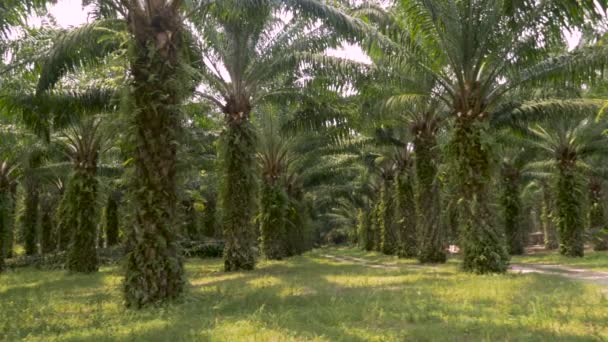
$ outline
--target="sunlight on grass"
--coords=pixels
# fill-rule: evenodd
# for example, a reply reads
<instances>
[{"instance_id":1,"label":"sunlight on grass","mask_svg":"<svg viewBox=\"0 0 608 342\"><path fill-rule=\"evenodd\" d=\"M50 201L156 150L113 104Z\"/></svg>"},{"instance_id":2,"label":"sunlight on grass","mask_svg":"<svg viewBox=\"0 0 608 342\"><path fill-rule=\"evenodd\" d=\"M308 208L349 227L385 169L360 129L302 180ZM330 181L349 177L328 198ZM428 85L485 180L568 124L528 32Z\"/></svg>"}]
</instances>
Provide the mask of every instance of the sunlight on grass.
<instances>
[{"instance_id":1,"label":"sunlight on grass","mask_svg":"<svg viewBox=\"0 0 608 342\"><path fill-rule=\"evenodd\" d=\"M177 303L138 311L125 310L122 305L121 281L122 271L116 267L105 267L96 275L71 275L61 271L44 271L33 269L10 271L0 277L0 336L7 340L46 341L116 341L380 341L431 340L435 341L502 340L507 336L512 340L600 340L608 338L608 300L599 287L552 276L532 274L520 275L477 276L460 272L456 261L440 266L421 267L411 260L403 261L380 255L366 256L365 252L342 248L317 250L306 255L279 262L261 262L258 270L250 272L223 273L221 260L189 260L187 268L190 284L188 294ZM369 263L378 263L390 260L400 266L389 269L377 269L358 264L333 261L322 256L326 254L360 258Z\"/></svg>"}]
</instances>

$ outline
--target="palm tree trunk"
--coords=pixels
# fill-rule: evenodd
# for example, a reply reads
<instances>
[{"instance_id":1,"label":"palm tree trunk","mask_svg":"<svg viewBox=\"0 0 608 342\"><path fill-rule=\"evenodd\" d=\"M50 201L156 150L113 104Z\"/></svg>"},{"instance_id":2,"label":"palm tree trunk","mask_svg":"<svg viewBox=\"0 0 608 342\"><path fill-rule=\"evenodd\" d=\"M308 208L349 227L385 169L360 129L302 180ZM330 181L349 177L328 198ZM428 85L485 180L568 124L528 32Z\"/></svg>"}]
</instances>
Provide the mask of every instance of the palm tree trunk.
<instances>
[{"instance_id":1,"label":"palm tree trunk","mask_svg":"<svg viewBox=\"0 0 608 342\"><path fill-rule=\"evenodd\" d=\"M56 245L53 240L54 222L52 218L53 207L52 198L48 198L41 203L41 208L42 212L41 217L41 253L46 254L54 251Z\"/></svg>"},{"instance_id":2,"label":"palm tree trunk","mask_svg":"<svg viewBox=\"0 0 608 342\"><path fill-rule=\"evenodd\" d=\"M398 227L399 246L397 253L400 258L414 258L417 254L417 234L416 211L416 207L413 182L413 174L410 164L396 177L395 183L396 219Z\"/></svg>"},{"instance_id":3,"label":"palm tree trunk","mask_svg":"<svg viewBox=\"0 0 608 342\"><path fill-rule=\"evenodd\" d=\"M260 202L260 222L261 244L261 249L263 253L268 259L275 260L280 260L287 256L287 245L286 218L288 201L287 196L282 188L280 184L272 184L264 183L262 189Z\"/></svg>"},{"instance_id":4,"label":"palm tree trunk","mask_svg":"<svg viewBox=\"0 0 608 342\"><path fill-rule=\"evenodd\" d=\"M10 208L9 199L8 186L0 183L0 273L4 270L5 266L5 262L4 260L6 256L5 249L5 242L7 235L6 233L9 228L9 222ZM0 182L2 182L1 178Z\"/></svg>"},{"instance_id":5,"label":"palm tree trunk","mask_svg":"<svg viewBox=\"0 0 608 342\"><path fill-rule=\"evenodd\" d=\"M583 223L581 200L578 195L579 189L576 178L575 172L568 167L560 166L557 187L557 197L556 201L558 229L560 243L559 248L560 254L572 257L580 257L584 256Z\"/></svg>"},{"instance_id":6,"label":"palm tree trunk","mask_svg":"<svg viewBox=\"0 0 608 342\"><path fill-rule=\"evenodd\" d=\"M25 255L34 255L38 253L37 247L38 239L38 228L39 186L38 182L31 177L26 176L25 186L24 211L20 218L21 226L23 230Z\"/></svg>"},{"instance_id":7,"label":"palm tree trunk","mask_svg":"<svg viewBox=\"0 0 608 342\"><path fill-rule=\"evenodd\" d=\"M107 202L105 210L105 225L106 243L108 247L116 246L119 242L119 232L118 209L118 201L116 197L115 193L110 193Z\"/></svg>"},{"instance_id":8,"label":"palm tree trunk","mask_svg":"<svg viewBox=\"0 0 608 342\"><path fill-rule=\"evenodd\" d=\"M509 254L514 255L520 255L524 253L524 239L523 234L520 191L518 171L513 168L508 166L504 166L502 172L502 188L501 201L503 212L503 217L505 230L507 241L507 246Z\"/></svg>"},{"instance_id":9,"label":"palm tree trunk","mask_svg":"<svg viewBox=\"0 0 608 342\"><path fill-rule=\"evenodd\" d=\"M450 148L455 168L453 171L459 187L459 222L461 238L461 248L463 252L463 269L480 274L506 272L509 258L506 249L504 235L499 229L495 221L495 214L492 208L492 201L490 189L492 178L492 159L486 141L486 133L482 123L475 121L480 115L467 115L468 111L459 111L460 115L457 120Z\"/></svg>"},{"instance_id":10,"label":"palm tree trunk","mask_svg":"<svg viewBox=\"0 0 608 342\"><path fill-rule=\"evenodd\" d=\"M543 230L545 249L550 250L557 249L559 245L556 230L553 219L553 201L550 186L545 182L540 183L542 187L543 201L541 211L541 221Z\"/></svg>"},{"instance_id":11,"label":"palm tree trunk","mask_svg":"<svg viewBox=\"0 0 608 342\"><path fill-rule=\"evenodd\" d=\"M3 246L4 252L4 256L7 258L13 258L13 253L14 235L16 223L16 216L17 187L17 183L13 182L9 187L7 197L5 198L7 202L5 202L6 208L6 214L5 219L8 221L5 221L7 225L5 227L5 238Z\"/></svg>"},{"instance_id":12,"label":"palm tree trunk","mask_svg":"<svg viewBox=\"0 0 608 342\"><path fill-rule=\"evenodd\" d=\"M146 8L142 8L139 1L131 1L129 10L130 30L135 40L130 62L132 76L131 95L133 110L133 139L135 172L132 187L135 214L134 225L129 233L129 252L127 260L124 290L127 307L140 307L178 297L183 291L185 280L183 261L177 242L176 202L176 156L180 125L179 108L186 93L187 82L180 67L182 20L178 14L179 1L146 1Z\"/></svg>"},{"instance_id":13,"label":"palm tree trunk","mask_svg":"<svg viewBox=\"0 0 608 342\"><path fill-rule=\"evenodd\" d=\"M77 169L71 179L65 195L69 204L68 214L72 217L68 220L76 224L72 229L72 237L68 251L67 260L67 269L73 272L87 273L96 272L98 269L98 259L96 247L97 224L96 215L96 209L97 191L98 185L95 176L95 169Z\"/></svg>"},{"instance_id":14,"label":"palm tree trunk","mask_svg":"<svg viewBox=\"0 0 608 342\"><path fill-rule=\"evenodd\" d=\"M589 228L592 232L592 237L594 250L599 251L608 250L608 235L606 232L605 207L603 201L603 187L602 180L596 177L592 177L589 182L589 203L590 207L589 212Z\"/></svg>"},{"instance_id":15,"label":"palm tree trunk","mask_svg":"<svg viewBox=\"0 0 608 342\"><path fill-rule=\"evenodd\" d=\"M436 140L433 134L427 130L421 130L416 136L414 141L417 182L416 183L416 202L418 237L418 258L421 263L442 263L446 261L446 254L444 248L444 234L440 220L441 215L440 210L440 197L439 186L437 178L436 156Z\"/></svg>"},{"instance_id":16,"label":"palm tree trunk","mask_svg":"<svg viewBox=\"0 0 608 342\"><path fill-rule=\"evenodd\" d=\"M381 251L381 235L383 220L383 215L382 202L383 192L381 189L377 196L378 196L374 205L372 209L372 231L373 237L372 242L373 240L373 246L372 250L377 251Z\"/></svg>"},{"instance_id":17,"label":"palm tree trunk","mask_svg":"<svg viewBox=\"0 0 608 342\"><path fill-rule=\"evenodd\" d=\"M69 248L72 237L73 231L77 224L74 220L75 216L70 214L70 201L65 191L61 196L61 198L56 210L56 219L55 217L56 225L56 231L57 251L65 251Z\"/></svg>"},{"instance_id":18,"label":"palm tree trunk","mask_svg":"<svg viewBox=\"0 0 608 342\"><path fill-rule=\"evenodd\" d=\"M395 254L397 250L397 245L398 241L396 229L395 215L394 198L392 195L392 178L384 180L381 196L380 219L381 241L381 249L382 253L389 255Z\"/></svg>"},{"instance_id":19,"label":"palm tree trunk","mask_svg":"<svg viewBox=\"0 0 608 342\"><path fill-rule=\"evenodd\" d=\"M222 134L221 140L220 157L222 168L222 178L219 196L225 244L224 255L224 271L252 270L255 266L257 253L257 239L253 221L256 209L255 207L257 190L255 177L256 171L256 161L255 157L256 145L256 139L254 130L247 118L248 112L227 112L227 127Z\"/></svg>"}]
</instances>

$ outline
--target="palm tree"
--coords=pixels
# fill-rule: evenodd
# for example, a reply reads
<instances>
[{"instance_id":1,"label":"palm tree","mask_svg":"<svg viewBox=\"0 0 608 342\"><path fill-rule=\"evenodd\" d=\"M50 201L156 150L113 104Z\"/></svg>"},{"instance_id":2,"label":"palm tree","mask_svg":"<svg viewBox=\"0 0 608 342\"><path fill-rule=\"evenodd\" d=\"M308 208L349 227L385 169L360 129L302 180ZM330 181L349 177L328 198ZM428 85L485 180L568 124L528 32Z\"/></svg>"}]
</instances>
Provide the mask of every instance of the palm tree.
<instances>
[{"instance_id":1,"label":"palm tree","mask_svg":"<svg viewBox=\"0 0 608 342\"><path fill-rule=\"evenodd\" d=\"M604 204L606 172L604 156L595 156L594 158L590 158L589 162L591 169L587 171L588 177L588 203L589 207L588 218L588 231L591 237L593 244L594 250L599 251L608 250L608 238L606 230L606 208Z\"/></svg>"},{"instance_id":2,"label":"palm tree","mask_svg":"<svg viewBox=\"0 0 608 342\"><path fill-rule=\"evenodd\" d=\"M537 148L540 153L548 158L532 164L538 168L551 168L555 174L556 214L561 254L574 257L584 255L583 223L582 170L589 169L588 158L607 151L607 137L605 133L608 124L603 121L596 123L593 117L588 117L581 119L562 118L530 127L527 131L531 145Z\"/></svg>"},{"instance_id":3,"label":"palm tree","mask_svg":"<svg viewBox=\"0 0 608 342\"><path fill-rule=\"evenodd\" d=\"M291 159L288 148L288 143L279 138L276 131L274 131L271 123L269 128L265 128L261 144L260 152L258 154L258 158L262 175L262 185L260 203L260 212L259 216L261 240L261 252L269 259L281 259L288 254L287 237L287 229L288 197L285 183Z\"/></svg>"},{"instance_id":4,"label":"palm tree","mask_svg":"<svg viewBox=\"0 0 608 342\"><path fill-rule=\"evenodd\" d=\"M585 11L564 11L572 5L569 0L549 2L522 1L515 4L511 1L464 0L429 1L423 0L400 1L394 12L396 17L405 18L402 25L385 33L386 39L376 41L374 46L382 48L412 69L432 77L438 85L433 90L433 96L447 104L453 119L452 139L449 145L449 157L453 165L452 175L458 179L459 212L464 260L463 269L479 273L506 272L508 259L503 238L494 220L490 187L493 173L493 165L488 142L487 122L505 95L534 81L555 80L557 76L567 74L570 80L572 67L583 66L587 69L596 62L603 63L604 54L588 54L582 51L554 58L547 58L561 38L561 23L580 25L588 13L599 15L593 4L585 3ZM544 37L542 42L537 37Z\"/></svg>"},{"instance_id":5,"label":"palm tree","mask_svg":"<svg viewBox=\"0 0 608 342\"><path fill-rule=\"evenodd\" d=\"M188 95L188 81L182 62L185 48L183 22L180 14L181 0L140 1L126 0L122 2L129 18L128 29L132 37L132 52L129 58L132 78L130 82L130 106L133 110L132 123L132 141L135 170L132 187L135 213L134 227L129 231L132 247L128 255L124 288L127 307L137 308L157 302L175 298L182 293L185 282L182 259L176 240L175 224L177 196L176 191L176 153L180 127L179 106Z\"/></svg>"},{"instance_id":6,"label":"palm tree","mask_svg":"<svg viewBox=\"0 0 608 342\"><path fill-rule=\"evenodd\" d=\"M3 160L0 164L0 272L4 271L4 260L7 250L6 246L12 249L12 243L7 243L7 238L12 238L12 234L8 233L11 228L12 230L12 202L10 188L15 181L16 171L16 167L9 160Z\"/></svg>"},{"instance_id":7,"label":"palm tree","mask_svg":"<svg viewBox=\"0 0 608 342\"><path fill-rule=\"evenodd\" d=\"M347 62L323 55L325 49L335 43L335 39L328 38L326 26L316 27L312 21L308 20L311 16L320 17L328 22L344 26L351 23L348 17L336 9L316 0L266 1L236 1L227 0L217 2L193 22L201 32L203 59L208 66L202 72L203 81L207 89L199 95L218 107L225 115L226 127L222 135L219 154L222 167L222 178L220 192L220 205L223 215L224 237L226 243L224 252L225 270L251 269L255 266L256 242L252 224L255 207L256 181L254 176L256 136L250 122L250 117L256 106L269 97L293 93L293 77L289 73L297 73L299 67L303 66L323 68L329 65L349 66ZM289 21L279 16L287 10L292 11L294 18ZM277 34L277 27L281 28Z\"/></svg>"},{"instance_id":8,"label":"palm tree","mask_svg":"<svg viewBox=\"0 0 608 342\"><path fill-rule=\"evenodd\" d=\"M95 272L98 268L98 260L95 243L96 239L97 214L96 209L98 190L99 185L96 176L99 159L105 140L100 127L101 122L98 118L92 117L83 119L67 129L64 135L66 153L73 165L73 173L68 183L64 197L67 207L68 222L73 223L70 245L68 252L67 266L68 270L76 272Z\"/></svg>"},{"instance_id":9,"label":"palm tree","mask_svg":"<svg viewBox=\"0 0 608 342\"><path fill-rule=\"evenodd\" d=\"M507 248L510 255L520 255L524 253L524 228L523 230L524 217L522 199L522 191L527 177L526 170L527 163L531 161L533 156L530 149L526 150L512 141L509 137L510 132L506 132L504 137L500 136L502 144L498 154L500 158L500 175L499 179L500 191L500 204L502 211L502 221L507 242Z\"/></svg>"},{"instance_id":10,"label":"palm tree","mask_svg":"<svg viewBox=\"0 0 608 342\"><path fill-rule=\"evenodd\" d=\"M117 190L110 192L107 197L106 207L105 208L104 215L105 221L104 219L105 226L104 230L106 235L106 243L107 247L111 247L119 244L119 215L118 210L120 202L121 193Z\"/></svg>"}]
</instances>

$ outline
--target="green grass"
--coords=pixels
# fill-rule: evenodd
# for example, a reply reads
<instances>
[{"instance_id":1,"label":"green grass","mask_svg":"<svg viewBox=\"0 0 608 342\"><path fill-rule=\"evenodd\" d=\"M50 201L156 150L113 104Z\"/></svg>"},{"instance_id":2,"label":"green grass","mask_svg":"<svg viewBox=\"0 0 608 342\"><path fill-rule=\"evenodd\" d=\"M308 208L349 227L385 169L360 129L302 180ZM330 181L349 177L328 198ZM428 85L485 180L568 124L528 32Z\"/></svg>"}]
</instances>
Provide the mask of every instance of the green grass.
<instances>
[{"instance_id":1,"label":"green grass","mask_svg":"<svg viewBox=\"0 0 608 342\"><path fill-rule=\"evenodd\" d=\"M516 256L512 258L512 263L526 263L549 264L556 264L574 267L586 268L598 271L608 271L608 252L602 252L586 251L584 258L574 258L562 256L556 252L544 252L521 256Z\"/></svg>"},{"instance_id":2,"label":"green grass","mask_svg":"<svg viewBox=\"0 0 608 342\"><path fill-rule=\"evenodd\" d=\"M180 303L138 311L125 310L121 303L121 270L116 267L103 267L100 273L92 275L71 275L64 272L23 269L0 275L0 339L38 341L122 340L127 341L399 341L407 340L422 341L520 340L525 341L565 340L580 341L608 339L608 300L599 287L552 276L530 274L524 275L477 276L460 272L457 260L441 266L419 267L413 262L350 249L321 249L303 256L279 262L261 262L257 271L245 273L222 273L220 260L189 260L187 267L190 284L187 294ZM329 260L325 254L362 258L379 263L392 263L400 267L388 270Z\"/></svg>"}]
</instances>

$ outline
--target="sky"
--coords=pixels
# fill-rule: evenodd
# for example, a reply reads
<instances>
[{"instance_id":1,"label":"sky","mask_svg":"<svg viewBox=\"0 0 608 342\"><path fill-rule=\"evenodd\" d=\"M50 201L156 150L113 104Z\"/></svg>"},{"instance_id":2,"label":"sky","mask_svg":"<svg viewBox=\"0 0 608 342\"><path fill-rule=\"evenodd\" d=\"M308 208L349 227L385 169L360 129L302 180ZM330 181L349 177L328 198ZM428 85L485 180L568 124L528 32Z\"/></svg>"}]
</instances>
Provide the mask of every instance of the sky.
<instances>
[{"instance_id":1,"label":"sky","mask_svg":"<svg viewBox=\"0 0 608 342\"><path fill-rule=\"evenodd\" d=\"M85 8L83 11L81 4L81 0L59 0L57 4L52 6L49 11L57 20L58 24L63 27L78 26L88 21L88 12ZM359 62L368 63L372 62L365 54L360 47L351 45L345 45L338 49L332 49L327 52L330 55L338 57L351 59ZM576 32L575 33L566 35L570 49L575 47L580 39L580 33ZM41 19L34 17L29 20L33 24L40 23Z\"/></svg>"},{"instance_id":2,"label":"sky","mask_svg":"<svg viewBox=\"0 0 608 342\"><path fill-rule=\"evenodd\" d=\"M87 9L82 9L81 0L59 0L56 5L51 6L49 9L51 15L56 18L58 24L63 27L78 26L88 22L88 13ZM371 61L362 50L360 47L352 45L345 44L341 49L331 49L326 52L330 55L338 57L351 59L363 63L371 63ZM41 19L37 17L33 17L29 20L31 24L35 25L40 23Z\"/></svg>"}]
</instances>

